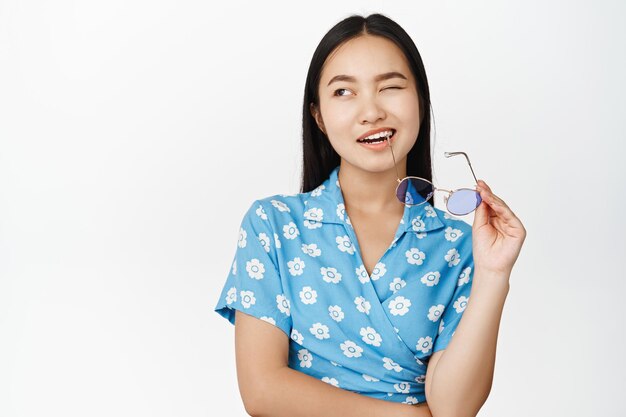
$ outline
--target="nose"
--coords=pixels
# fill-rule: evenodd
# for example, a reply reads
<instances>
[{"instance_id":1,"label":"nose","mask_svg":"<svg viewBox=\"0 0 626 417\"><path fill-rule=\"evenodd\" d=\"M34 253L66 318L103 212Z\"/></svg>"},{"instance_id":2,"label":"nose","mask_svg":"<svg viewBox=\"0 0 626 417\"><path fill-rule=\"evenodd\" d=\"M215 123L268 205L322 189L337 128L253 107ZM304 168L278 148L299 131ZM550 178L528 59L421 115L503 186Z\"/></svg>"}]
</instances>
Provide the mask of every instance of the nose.
<instances>
[{"instance_id":1,"label":"nose","mask_svg":"<svg viewBox=\"0 0 626 417\"><path fill-rule=\"evenodd\" d=\"M360 117L362 123L375 123L377 120L386 118L386 114L381 104L376 97L367 97L363 99Z\"/></svg>"}]
</instances>

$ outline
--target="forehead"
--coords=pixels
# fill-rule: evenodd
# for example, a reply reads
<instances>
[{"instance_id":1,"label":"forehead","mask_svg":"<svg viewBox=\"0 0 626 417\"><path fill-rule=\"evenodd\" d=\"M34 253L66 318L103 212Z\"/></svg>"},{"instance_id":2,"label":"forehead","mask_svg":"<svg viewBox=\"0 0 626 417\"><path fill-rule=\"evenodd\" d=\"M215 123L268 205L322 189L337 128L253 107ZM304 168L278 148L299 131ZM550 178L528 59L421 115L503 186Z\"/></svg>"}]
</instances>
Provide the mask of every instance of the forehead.
<instances>
[{"instance_id":1,"label":"forehead","mask_svg":"<svg viewBox=\"0 0 626 417\"><path fill-rule=\"evenodd\" d=\"M341 74L354 76L358 82L370 82L375 75L391 71L399 71L406 75L409 79L413 79L408 62L401 49L393 42L383 37L368 35L364 35L350 40L339 46L327 57L322 70L320 86L325 86L330 79L336 75Z\"/></svg>"}]
</instances>

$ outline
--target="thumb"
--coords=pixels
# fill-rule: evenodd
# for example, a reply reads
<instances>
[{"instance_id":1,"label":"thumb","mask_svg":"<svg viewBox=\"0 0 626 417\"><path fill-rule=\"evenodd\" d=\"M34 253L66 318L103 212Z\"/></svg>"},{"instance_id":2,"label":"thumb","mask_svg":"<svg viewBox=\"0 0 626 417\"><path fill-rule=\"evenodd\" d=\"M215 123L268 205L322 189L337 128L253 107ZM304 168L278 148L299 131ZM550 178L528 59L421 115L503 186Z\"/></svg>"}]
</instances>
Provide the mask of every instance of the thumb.
<instances>
[{"instance_id":1,"label":"thumb","mask_svg":"<svg viewBox=\"0 0 626 417\"><path fill-rule=\"evenodd\" d=\"M473 230L476 230L489 223L490 209L489 205L485 201L481 201L475 212L473 224Z\"/></svg>"}]
</instances>

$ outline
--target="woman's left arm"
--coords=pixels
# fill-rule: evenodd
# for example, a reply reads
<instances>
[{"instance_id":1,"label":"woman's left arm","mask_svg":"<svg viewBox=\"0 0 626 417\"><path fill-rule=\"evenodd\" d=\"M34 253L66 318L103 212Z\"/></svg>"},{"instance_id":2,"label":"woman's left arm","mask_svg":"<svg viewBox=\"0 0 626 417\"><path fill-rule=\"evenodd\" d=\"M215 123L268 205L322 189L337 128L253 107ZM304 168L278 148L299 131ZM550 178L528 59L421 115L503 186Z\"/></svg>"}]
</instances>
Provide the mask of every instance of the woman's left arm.
<instances>
[{"instance_id":1,"label":"woman's left arm","mask_svg":"<svg viewBox=\"0 0 626 417\"><path fill-rule=\"evenodd\" d=\"M426 385L427 402L434 417L475 417L487 398L492 385L495 362L497 338L501 316L508 291L510 274L526 236L526 229L505 202L494 194L484 181L479 180L477 188L485 204L480 204L476 211L472 231L472 246L475 267L471 292L467 306L451 340L446 349L437 352L432 355L427 368Z\"/></svg>"}]
</instances>

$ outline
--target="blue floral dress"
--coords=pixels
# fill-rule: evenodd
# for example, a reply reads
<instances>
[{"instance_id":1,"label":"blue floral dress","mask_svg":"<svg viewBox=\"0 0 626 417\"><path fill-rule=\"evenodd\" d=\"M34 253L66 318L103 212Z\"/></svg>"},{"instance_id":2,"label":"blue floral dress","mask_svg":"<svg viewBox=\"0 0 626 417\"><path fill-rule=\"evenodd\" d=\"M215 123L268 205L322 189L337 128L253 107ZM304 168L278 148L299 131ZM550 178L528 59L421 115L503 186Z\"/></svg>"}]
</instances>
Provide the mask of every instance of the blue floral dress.
<instances>
[{"instance_id":1,"label":"blue floral dress","mask_svg":"<svg viewBox=\"0 0 626 417\"><path fill-rule=\"evenodd\" d=\"M425 378L428 361L432 353L447 348L469 299L473 267L471 225L427 203L417 206L406 206L393 240L369 276L364 266L355 232L346 213L338 177L338 165L322 185L309 192L292 195L280 194L254 201L242 220L233 263L214 311L234 324L236 309L279 327L290 338L289 367L341 388L379 399L412 404L425 402Z\"/></svg>"}]
</instances>

